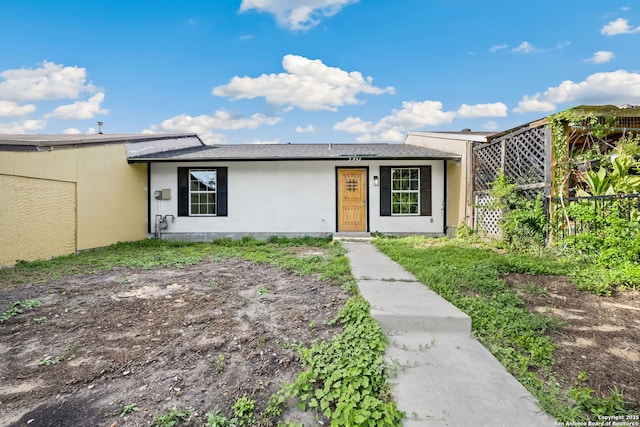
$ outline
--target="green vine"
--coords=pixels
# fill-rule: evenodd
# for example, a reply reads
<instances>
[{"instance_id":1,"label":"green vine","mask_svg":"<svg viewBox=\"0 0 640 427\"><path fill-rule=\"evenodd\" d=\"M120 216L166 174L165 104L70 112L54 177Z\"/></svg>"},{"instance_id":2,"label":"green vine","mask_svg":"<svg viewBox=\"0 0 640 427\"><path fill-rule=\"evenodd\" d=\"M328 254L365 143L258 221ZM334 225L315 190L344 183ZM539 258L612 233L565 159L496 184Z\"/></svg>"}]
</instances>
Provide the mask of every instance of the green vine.
<instances>
[{"instance_id":1,"label":"green vine","mask_svg":"<svg viewBox=\"0 0 640 427\"><path fill-rule=\"evenodd\" d=\"M563 196L566 190L565 185L568 183L571 171L570 164L571 156L568 138L569 129L574 128L587 130L592 136L598 139L604 139L614 131L617 123L617 119L615 115L610 115L606 116L602 124L600 118L593 112L586 112L573 108L557 113L548 117L548 121L552 136L553 166L553 170L552 195Z\"/></svg>"}]
</instances>

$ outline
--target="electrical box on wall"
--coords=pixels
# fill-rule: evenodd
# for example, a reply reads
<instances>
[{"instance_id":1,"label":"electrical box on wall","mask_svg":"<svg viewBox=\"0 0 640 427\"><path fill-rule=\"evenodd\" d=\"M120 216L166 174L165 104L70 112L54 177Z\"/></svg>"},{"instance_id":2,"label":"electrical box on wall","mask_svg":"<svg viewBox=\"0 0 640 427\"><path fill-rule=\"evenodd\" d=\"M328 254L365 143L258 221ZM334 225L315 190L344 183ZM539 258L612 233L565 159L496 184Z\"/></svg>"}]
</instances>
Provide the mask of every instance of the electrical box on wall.
<instances>
[{"instance_id":1,"label":"electrical box on wall","mask_svg":"<svg viewBox=\"0 0 640 427\"><path fill-rule=\"evenodd\" d=\"M154 198L158 200L170 200L171 198L171 190L169 189L161 189L163 190L158 190L154 191Z\"/></svg>"}]
</instances>

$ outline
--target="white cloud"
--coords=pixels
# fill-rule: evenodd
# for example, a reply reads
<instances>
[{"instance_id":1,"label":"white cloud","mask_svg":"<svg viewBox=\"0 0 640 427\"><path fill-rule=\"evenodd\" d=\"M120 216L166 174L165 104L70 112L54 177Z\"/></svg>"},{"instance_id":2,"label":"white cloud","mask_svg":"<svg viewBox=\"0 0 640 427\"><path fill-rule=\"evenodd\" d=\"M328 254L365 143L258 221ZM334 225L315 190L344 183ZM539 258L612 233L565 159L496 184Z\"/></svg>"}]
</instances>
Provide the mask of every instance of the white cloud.
<instances>
[{"instance_id":1,"label":"white cloud","mask_svg":"<svg viewBox=\"0 0 640 427\"><path fill-rule=\"evenodd\" d=\"M59 65L45 60L40 68L32 69L10 69L0 73L0 98L13 101L44 100L71 99L78 98L82 92L95 92L95 87L91 84L86 84L86 70L83 68Z\"/></svg>"},{"instance_id":2,"label":"white cloud","mask_svg":"<svg viewBox=\"0 0 640 427\"><path fill-rule=\"evenodd\" d=\"M332 16L338 13L341 9L350 4L356 3L360 0L243 0L240 6L240 13L253 9L270 13L275 16L276 20L280 26L293 30L307 30L319 24L322 19Z\"/></svg>"},{"instance_id":3,"label":"white cloud","mask_svg":"<svg viewBox=\"0 0 640 427\"><path fill-rule=\"evenodd\" d=\"M499 128L499 126L497 122L493 121L487 121L483 126L486 130L491 131L497 131Z\"/></svg>"},{"instance_id":4,"label":"white cloud","mask_svg":"<svg viewBox=\"0 0 640 427\"><path fill-rule=\"evenodd\" d=\"M16 103L9 101L4 100L0 100L0 117L4 117L21 116L28 115L36 110L36 106L32 104L20 105Z\"/></svg>"},{"instance_id":5,"label":"white cloud","mask_svg":"<svg viewBox=\"0 0 640 427\"><path fill-rule=\"evenodd\" d=\"M587 59L586 61L588 62L592 62L597 64L606 63L610 61L614 56L613 52L607 51L598 51L593 54L592 58Z\"/></svg>"},{"instance_id":6,"label":"white cloud","mask_svg":"<svg viewBox=\"0 0 640 427\"><path fill-rule=\"evenodd\" d=\"M46 122L43 120L25 120L18 122L0 123L0 133L7 134L22 134L38 130L43 128L46 126Z\"/></svg>"},{"instance_id":7,"label":"white cloud","mask_svg":"<svg viewBox=\"0 0 640 427\"><path fill-rule=\"evenodd\" d=\"M548 88L543 94L538 93L530 97L525 95L514 111L520 112L539 111L552 111L556 109L556 105L564 103L581 104L611 104L615 105L632 104L640 104L640 74L629 72L625 70L617 70L619 71L596 73L589 76L583 81L578 83L568 80L564 81L557 86Z\"/></svg>"},{"instance_id":8,"label":"white cloud","mask_svg":"<svg viewBox=\"0 0 640 427\"><path fill-rule=\"evenodd\" d=\"M79 134L83 133L80 130L76 128L67 128L61 133L66 134L72 135Z\"/></svg>"},{"instance_id":9,"label":"white cloud","mask_svg":"<svg viewBox=\"0 0 640 427\"><path fill-rule=\"evenodd\" d=\"M277 139L271 140L259 140L255 139L251 141L250 144L259 145L275 144L279 144L281 142Z\"/></svg>"},{"instance_id":10,"label":"white cloud","mask_svg":"<svg viewBox=\"0 0 640 427\"><path fill-rule=\"evenodd\" d=\"M556 106L551 102L541 99L542 95L538 93L530 97L525 94L523 98L518 104L518 106L512 110L519 113L534 112L550 112L555 110Z\"/></svg>"},{"instance_id":11,"label":"white cloud","mask_svg":"<svg viewBox=\"0 0 640 427\"><path fill-rule=\"evenodd\" d=\"M342 121L335 124L333 128L335 130L341 131L353 134L359 134L370 133L375 130L375 125L369 121L365 121L360 118L354 117L349 117Z\"/></svg>"},{"instance_id":12,"label":"white cloud","mask_svg":"<svg viewBox=\"0 0 640 427\"><path fill-rule=\"evenodd\" d=\"M312 60L298 55L285 55L282 61L282 66L286 73L273 74L264 74L256 78L234 76L228 84L216 87L212 90L212 94L237 99L252 99L258 97L263 97L271 104L292 106L309 111L316 111L323 110L336 111L338 107L347 104L361 104L356 96L361 93L377 95L387 93L395 93L394 87L388 87L384 89L373 86L371 77L364 78L360 72L349 72L333 67L329 67L319 60Z\"/></svg>"},{"instance_id":13,"label":"white cloud","mask_svg":"<svg viewBox=\"0 0 640 427\"><path fill-rule=\"evenodd\" d=\"M510 46L507 44L498 44L500 45L495 45L490 48L489 50L490 52L494 52L508 48Z\"/></svg>"},{"instance_id":14,"label":"white cloud","mask_svg":"<svg viewBox=\"0 0 640 427\"><path fill-rule=\"evenodd\" d=\"M511 50L514 52L525 54L533 53L538 51L533 45L526 41L523 41L519 46Z\"/></svg>"},{"instance_id":15,"label":"white cloud","mask_svg":"<svg viewBox=\"0 0 640 427\"><path fill-rule=\"evenodd\" d=\"M304 127L298 125L295 130L297 133L311 133L315 132L315 127L312 125L310 124Z\"/></svg>"},{"instance_id":16,"label":"white cloud","mask_svg":"<svg viewBox=\"0 0 640 427\"><path fill-rule=\"evenodd\" d=\"M503 117L507 116L507 107L504 103L498 103L484 104L468 105L463 103L456 113L456 117L466 118L489 117Z\"/></svg>"},{"instance_id":17,"label":"white cloud","mask_svg":"<svg viewBox=\"0 0 640 427\"><path fill-rule=\"evenodd\" d=\"M216 135L211 133L213 129L220 130L255 129L261 126L268 125L274 125L281 121L280 117L261 114L255 114L249 117L235 117L227 111L217 111L212 115L189 116L184 113L163 121L159 126L153 125L142 133L171 132L184 132L197 133L201 136L208 135L222 138L222 135Z\"/></svg>"},{"instance_id":18,"label":"white cloud","mask_svg":"<svg viewBox=\"0 0 640 427\"><path fill-rule=\"evenodd\" d=\"M402 141L408 131L430 126L436 126L446 123L450 123L456 118L503 117L507 115L507 107L504 103L481 104L472 105L462 104L457 111L443 111L443 106L441 102L428 100L419 102L409 101L403 103L401 109L392 111L390 115L384 117L377 122L365 121L357 117L350 117L334 125L334 130L346 132L352 134L359 134L356 140L360 142L381 142Z\"/></svg>"},{"instance_id":19,"label":"white cloud","mask_svg":"<svg viewBox=\"0 0 640 427\"><path fill-rule=\"evenodd\" d=\"M635 28L630 26L627 19L619 18L618 19L607 24L601 29L601 34L609 36L617 35L622 34L630 34L640 32L640 26Z\"/></svg>"},{"instance_id":20,"label":"white cloud","mask_svg":"<svg viewBox=\"0 0 640 427\"><path fill-rule=\"evenodd\" d=\"M547 89L544 94L544 97L554 103L573 102L585 103L586 102L596 102L609 103L618 105L625 104L637 104L640 100L640 74L636 73L631 73L624 70L620 70L612 72L604 72L591 75L585 80L579 83L575 83L569 80L562 82L559 86Z\"/></svg>"},{"instance_id":21,"label":"white cloud","mask_svg":"<svg viewBox=\"0 0 640 427\"><path fill-rule=\"evenodd\" d=\"M556 48L559 50L563 49L571 45L571 42L567 41L563 41L565 42L560 42L556 44Z\"/></svg>"},{"instance_id":22,"label":"white cloud","mask_svg":"<svg viewBox=\"0 0 640 427\"><path fill-rule=\"evenodd\" d=\"M75 119L80 120L89 119L94 117L98 114L108 114L109 110L99 107L104 100L105 94L101 92L94 95L86 101L78 101L72 104L64 105L55 108L52 112L45 115L46 118L55 118L65 120Z\"/></svg>"}]
</instances>

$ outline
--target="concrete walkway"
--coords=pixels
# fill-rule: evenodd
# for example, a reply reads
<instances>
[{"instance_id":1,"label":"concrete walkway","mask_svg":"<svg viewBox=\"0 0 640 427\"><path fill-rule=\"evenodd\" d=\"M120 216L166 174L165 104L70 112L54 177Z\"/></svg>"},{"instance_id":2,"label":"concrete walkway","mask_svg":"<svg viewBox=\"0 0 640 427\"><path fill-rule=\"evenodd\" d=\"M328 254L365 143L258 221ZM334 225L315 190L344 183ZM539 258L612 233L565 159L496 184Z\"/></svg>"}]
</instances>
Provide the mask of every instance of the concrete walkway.
<instances>
[{"instance_id":1,"label":"concrete walkway","mask_svg":"<svg viewBox=\"0 0 640 427\"><path fill-rule=\"evenodd\" d=\"M554 420L539 410L534 397L471 335L471 321L468 316L432 291L367 241L343 241L360 292L370 304L372 316L379 322L390 342L385 355L386 361L397 368L397 377L391 378L393 394L400 410L406 412L405 427L430 426L528 426L554 426Z\"/></svg>"}]
</instances>

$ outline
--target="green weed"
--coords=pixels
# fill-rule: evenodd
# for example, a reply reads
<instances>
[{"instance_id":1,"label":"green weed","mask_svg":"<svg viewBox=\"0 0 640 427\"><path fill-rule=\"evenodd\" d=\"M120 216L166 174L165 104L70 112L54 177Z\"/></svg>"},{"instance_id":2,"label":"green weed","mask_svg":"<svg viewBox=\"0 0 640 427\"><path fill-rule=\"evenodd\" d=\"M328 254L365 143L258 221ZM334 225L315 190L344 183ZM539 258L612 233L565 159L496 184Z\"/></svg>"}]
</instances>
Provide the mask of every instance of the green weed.
<instances>
[{"instance_id":1,"label":"green weed","mask_svg":"<svg viewBox=\"0 0 640 427\"><path fill-rule=\"evenodd\" d=\"M247 398L248 397L244 396L236 400L236 401L232 407L232 410L238 423L238 426L246 426L248 427L254 425L254 416L255 400Z\"/></svg>"},{"instance_id":2,"label":"green weed","mask_svg":"<svg viewBox=\"0 0 640 427\"><path fill-rule=\"evenodd\" d=\"M4 323L12 317L22 313L27 310L37 307L41 305L40 301L36 299L29 299L27 300L17 301L10 304L10 308L4 311L0 317L0 324Z\"/></svg>"},{"instance_id":3,"label":"green weed","mask_svg":"<svg viewBox=\"0 0 640 427\"><path fill-rule=\"evenodd\" d=\"M225 359L224 355L220 354L217 358L216 362L215 373L216 376L220 375L224 370L225 368Z\"/></svg>"},{"instance_id":4,"label":"green weed","mask_svg":"<svg viewBox=\"0 0 640 427\"><path fill-rule=\"evenodd\" d=\"M214 409L213 411L206 413L207 420L206 427L238 427L237 420L236 418L228 419L217 409Z\"/></svg>"},{"instance_id":5,"label":"green weed","mask_svg":"<svg viewBox=\"0 0 640 427\"><path fill-rule=\"evenodd\" d=\"M362 297L352 297L347 302L335 320L342 323L344 330L329 341L315 342L309 347L299 346L298 351L307 370L299 374L293 385L292 393L299 399L301 410L311 409L318 411L331 420L331 426L398 426L404 415L390 398L384 370L383 355L388 342L378 324L369 314L369 304Z\"/></svg>"},{"instance_id":6,"label":"green weed","mask_svg":"<svg viewBox=\"0 0 640 427\"><path fill-rule=\"evenodd\" d=\"M64 361L68 361L75 360L76 356L73 350L70 346L66 346L64 355L59 355L54 357L50 356L46 356L46 357L38 361L38 366L46 366L55 365L60 363Z\"/></svg>"},{"instance_id":7,"label":"green weed","mask_svg":"<svg viewBox=\"0 0 640 427\"><path fill-rule=\"evenodd\" d=\"M131 413L140 411L140 410L135 403L133 403L124 406L120 415L120 417L123 417Z\"/></svg>"},{"instance_id":8,"label":"green weed","mask_svg":"<svg viewBox=\"0 0 640 427\"><path fill-rule=\"evenodd\" d=\"M579 407L589 414L595 419L600 419L599 416L612 416L629 415L633 413L625 408L625 402L623 394L616 388L611 389L609 395L602 398L595 395L595 391L581 384L587 380L587 372L581 372L575 385L570 391L571 396Z\"/></svg>"},{"instance_id":9,"label":"green weed","mask_svg":"<svg viewBox=\"0 0 640 427\"><path fill-rule=\"evenodd\" d=\"M178 410L175 406L168 411L170 412L162 414L156 414L154 417L154 425L157 427L173 427L184 421L188 419L192 411L188 409L184 410Z\"/></svg>"}]
</instances>

